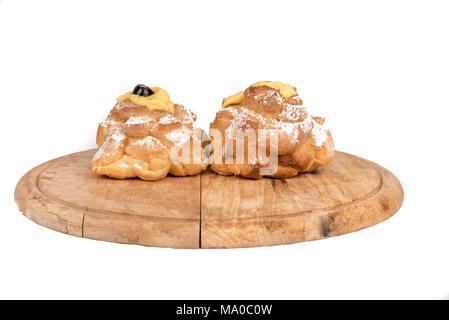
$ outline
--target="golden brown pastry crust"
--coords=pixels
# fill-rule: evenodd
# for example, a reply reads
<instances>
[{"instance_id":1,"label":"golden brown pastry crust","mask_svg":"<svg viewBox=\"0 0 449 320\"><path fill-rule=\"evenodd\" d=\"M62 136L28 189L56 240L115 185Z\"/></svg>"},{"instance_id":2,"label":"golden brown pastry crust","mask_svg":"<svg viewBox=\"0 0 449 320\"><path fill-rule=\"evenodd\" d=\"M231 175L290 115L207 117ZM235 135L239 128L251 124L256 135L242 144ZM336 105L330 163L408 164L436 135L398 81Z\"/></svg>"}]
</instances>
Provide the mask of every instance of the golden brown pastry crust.
<instances>
[{"instance_id":1,"label":"golden brown pastry crust","mask_svg":"<svg viewBox=\"0 0 449 320\"><path fill-rule=\"evenodd\" d=\"M149 110L146 106L136 105L129 100L125 100L117 103L110 112L106 120L100 123L98 128L96 142L99 148L92 161L92 169L93 173L120 179L138 177L144 180L158 180L164 178L168 173L178 176L195 175L208 167L203 150L205 133L201 130L193 127L196 116L181 105L174 104L174 114L163 110ZM189 148L190 153L181 158L183 147ZM194 150L194 146L198 146L198 150Z\"/></svg>"},{"instance_id":2,"label":"golden brown pastry crust","mask_svg":"<svg viewBox=\"0 0 449 320\"><path fill-rule=\"evenodd\" d=\"M297 94L290 97L283 97L278 90L267 86L251 86L244 91L243 100L238 104L225 107L218 112L215 119L209 127L215 153L221 150L221 154L212 154L211 159L211 168L218 173L225 175L240 175L245 177L258 179L264 176L260 173L260 169L270 166L269 160L258 157L249 160L247 139L245 143L245 154L243 163L236 161L236 141L242 137L247 130L253 129L258 137L261 128L278 138L277 152L278 167L274 173L264 175L276 178L286 178L295 176L300 172L311 172L322 166L327 165L334 156L334 144L329 130L324 127L324 118L313 115L302 105L302 101ZM217 129L225 139L217 139L212 132ZM226 148L226 139L232 141L233 148ZM266 153L269 154L270 141L266 145ZM232 163L226 162L226 156L232 157Z\"/></svg>"}]
</instances>

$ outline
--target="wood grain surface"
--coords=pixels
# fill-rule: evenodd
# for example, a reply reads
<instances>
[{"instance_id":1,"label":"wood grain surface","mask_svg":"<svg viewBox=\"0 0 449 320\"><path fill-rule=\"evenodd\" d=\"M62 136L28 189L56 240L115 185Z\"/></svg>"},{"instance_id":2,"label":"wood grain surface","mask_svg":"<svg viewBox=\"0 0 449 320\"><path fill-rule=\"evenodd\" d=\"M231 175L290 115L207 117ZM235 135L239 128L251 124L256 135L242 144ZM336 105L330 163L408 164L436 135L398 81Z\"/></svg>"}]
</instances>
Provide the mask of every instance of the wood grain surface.
<instances>
[{"instance_id":1,"label":"wood grain surface","mask_svg":"<svg viewBox=\"0 0 449 320\"><path fill-rule=\"evenodd\" d=\"M30 219L43 226L72 235L93 239L150 246L181 248L230 248L285 244L325 238L359 230L376 224L392 216L402 206L403 192L399 181L389 171L374 163L339 151L330 165L311 174L302 174L295 178L250 180L239 177L217 175L211 171L192 177L168 177L162 180L153 182L135 179L119 180L96 176L90 172L90 162L95 150L90 150L73 154L49 161L29 171L19 182L16 188L15 198L20 210Z\"/></svg>"}]
</instances>

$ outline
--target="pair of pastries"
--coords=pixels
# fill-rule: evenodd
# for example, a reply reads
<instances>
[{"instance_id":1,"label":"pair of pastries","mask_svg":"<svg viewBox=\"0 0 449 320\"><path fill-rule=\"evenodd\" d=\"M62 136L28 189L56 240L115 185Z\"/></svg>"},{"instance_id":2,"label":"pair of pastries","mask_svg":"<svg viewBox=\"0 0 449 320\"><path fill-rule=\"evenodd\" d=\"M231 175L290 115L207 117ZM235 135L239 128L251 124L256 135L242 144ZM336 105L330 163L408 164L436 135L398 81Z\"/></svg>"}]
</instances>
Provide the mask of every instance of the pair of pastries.
<instances>
[{"instance_id":1,"label":"pair of pastries","mask_svg":"<svg viewBox=\"0 0 449 320\"><path fill-rule=\"evenodd\" d=\"M286 178L295 176L301 172L311 172L329 163L334 155L334 147L330 132L324 125L324 118L311 114L303 104L294 87L280 82L268 82L264 81L253 84L245 90L223 100L222 107L210 127L210 138L204 131L193 126L196 116L189 110L178 104L172 102L167 92L161 88L138 85L132 92L128 92L118 98L116 104L110 112L106 120L100 123L97 134L97 144L99 148L92 161L92 173L121 179L136 177L146 180L158 180L163 178L169 173L176 176L195 175L206 169L210 163L212 171L225 175L238 175L256 179L266 176L277 178Z\"/></svg>"}]
</instances>

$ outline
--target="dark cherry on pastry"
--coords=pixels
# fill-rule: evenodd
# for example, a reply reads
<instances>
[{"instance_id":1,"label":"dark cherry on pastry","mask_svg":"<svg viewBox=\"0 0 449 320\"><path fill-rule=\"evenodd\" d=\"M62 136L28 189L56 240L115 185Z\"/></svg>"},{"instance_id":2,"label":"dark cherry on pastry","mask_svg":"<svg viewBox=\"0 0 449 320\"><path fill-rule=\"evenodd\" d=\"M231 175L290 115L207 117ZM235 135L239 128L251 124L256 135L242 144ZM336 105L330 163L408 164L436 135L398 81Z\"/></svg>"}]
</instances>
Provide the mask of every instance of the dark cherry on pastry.
<instances>
[{"instance_id":1,"label":"dark cherry on pastry","mask_svg":"<svg viewBox=\"0 0 449 320\"><path fill-rule=\"evenodd\" d=\"M146 97L151 95L155 93L151 90L151 88L147 86L142 84L139 84L134 88L133 93L134 94Z\"/></svg>"}]
</instances>

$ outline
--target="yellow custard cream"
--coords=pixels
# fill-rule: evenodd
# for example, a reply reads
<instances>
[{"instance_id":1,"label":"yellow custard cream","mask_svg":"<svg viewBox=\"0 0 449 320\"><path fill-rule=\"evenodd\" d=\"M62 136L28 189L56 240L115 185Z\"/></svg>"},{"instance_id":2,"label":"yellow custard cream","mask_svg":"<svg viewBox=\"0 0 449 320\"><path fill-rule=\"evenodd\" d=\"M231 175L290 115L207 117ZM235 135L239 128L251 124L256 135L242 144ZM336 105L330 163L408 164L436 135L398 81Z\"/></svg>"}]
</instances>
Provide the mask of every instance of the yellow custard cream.
<instances>
[{"instance_id":1,"label":"yellow custard cream","mask_svg":"<svg viewBox=\"0 0 449 320\"><path fill-rule=\"evenodd\" d=\"M292 86L289 84L285 84L281 82L277 81L272 82L270 81L261 81L251 85L254 86L265 86L278 90L283 97L285 98L289 98L297 94L296 89Z\"/></svg>"},{"instance_id":2,"label":"yellow custard cream","mask_svg":"<svg viewBox=\"0 0 449 320\"><path fill-rule=\"evenodd\" d=\"M242 102L244 97L244 93L245 92L241 91L240 92L231 96L227 98L223 99L222 106L222 108L228 107L229 106L238 104Z\"/></svg>"},{"instance_id":3,"label":"yellow custard cream","mask_svg":"<svg viewBox=\"0 0 449 320\"><path fill-rule=\"evenodd\" d=\"M125 100L129 100L133 103L137 105L142 105L147 107L148 109L153 110L157 109L166 111L174 114L174 104L170 101L170 97L166 90L156 87L151 87L151 89L154 93L148 96L143 96L137 95L132 93L132 91L126 93L118 97L117 100L119 102Z\"/></svg>"},{"instance_id":4,"label":"yellow custard cream","mask_svg":"<svg viewBox=\"0 0 449 320\"><path fill-rule=\"evenodd\" d=\"M281 82L277 81L272 82L270 81L261 81L251 85L251 87L264 86L272 88L279 91L281 95L285 98L289 98L297 94L296 89L289 84L285 84ZM244 97L244 91L243 91L224 99L222 104L222 108L232 105L238 104L242 102Z\"/></svg>"}]
</instances>

